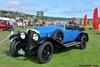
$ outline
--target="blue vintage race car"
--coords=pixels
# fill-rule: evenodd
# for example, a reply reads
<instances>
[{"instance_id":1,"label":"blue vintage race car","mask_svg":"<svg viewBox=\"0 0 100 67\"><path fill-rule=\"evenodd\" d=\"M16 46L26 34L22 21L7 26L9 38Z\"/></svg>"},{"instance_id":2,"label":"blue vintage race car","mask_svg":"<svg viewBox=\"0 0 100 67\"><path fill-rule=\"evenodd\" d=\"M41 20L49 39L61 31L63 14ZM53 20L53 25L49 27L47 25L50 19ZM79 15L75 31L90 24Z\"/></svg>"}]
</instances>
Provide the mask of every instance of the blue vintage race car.
<instances>
[{"instance_id":1,"label":"blue vintage race car","mask_svg":"<svg viewBox=\"0 0 100 67\"><path fill-rule=\"evenodd\" d=\"M80 49L82 49L86 48L86 45L89 39L88 34L84 32L81 32L85 29L78 27L74 27L76 26L72 27L71 26L69 27L64 28L63 26L50 25L52 26L44 26L38 27L34 27L31 29L30 29L26 32L19 32L12 35L11 36L10 38L11 42L10 48L10 52L13 57L16 57L20 55L32 55L37 56L38 59L40 63L46 63L50 61L52 57L53 51L57 49L58 51L58 49L61 50L62 48L69 47L76 45L79 45Z\"/></svg>"}]
</instances>

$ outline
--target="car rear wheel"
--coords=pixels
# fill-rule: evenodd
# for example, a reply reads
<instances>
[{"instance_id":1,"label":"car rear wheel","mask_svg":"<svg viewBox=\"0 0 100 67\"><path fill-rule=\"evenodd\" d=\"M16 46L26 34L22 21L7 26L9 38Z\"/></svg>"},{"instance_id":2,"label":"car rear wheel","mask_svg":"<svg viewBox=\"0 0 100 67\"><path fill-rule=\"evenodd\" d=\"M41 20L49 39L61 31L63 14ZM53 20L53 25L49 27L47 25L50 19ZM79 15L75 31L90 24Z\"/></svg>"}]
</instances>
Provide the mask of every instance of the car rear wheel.
<instances>
[{"instance_id":1,"label":"car rear wheel","mask_svg":"<svg viewBox=\"0 0 100 67\"><path fill-rule=\"evenodd\" d=\"M15 57L19 56L18 51L19 50L21 49L20 42L15 40L14 40L11 42L10 49L11 56Z\"/></svg>"},{"instance_id":2,"label":"car rear wheel","mask_svg":"<svg viewBox=\"0 0 100 67\"><path fill-rule=\"evenodd\" d=\"M53 46L51 42L45 41L47 42L45 42L42 44L40 46L38 50L37 55L39 62L43 64L46 63L47 63L51 60L53 52Z\"/></svg>"},{"instance_id":3,"label":"car rear wheel","mask_svg":"<svg viewBox=\"0 0 100 67\"><path fill-rule=\"evenodd\" d=\"M86 35L82 35L80 39L81 43L80 46L79 44L80 49L85 49L87 44L87 36Z\"/></svg>"}]
</instances>

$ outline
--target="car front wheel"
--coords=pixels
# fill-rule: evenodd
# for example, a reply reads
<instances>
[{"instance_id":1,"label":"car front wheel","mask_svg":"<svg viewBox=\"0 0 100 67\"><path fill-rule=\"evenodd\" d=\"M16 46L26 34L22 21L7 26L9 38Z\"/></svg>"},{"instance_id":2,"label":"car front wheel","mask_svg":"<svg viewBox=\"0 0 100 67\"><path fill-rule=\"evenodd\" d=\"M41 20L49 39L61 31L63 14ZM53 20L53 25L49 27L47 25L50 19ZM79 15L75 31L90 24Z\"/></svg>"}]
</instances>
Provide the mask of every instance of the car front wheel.
<instances>
[{"instance_id":1,"label":"car front wheel","mask_svg":"<svg viewBox=\"0 0 100 67\"><path fill-rule=\"evenodd\" d=\"M38 49L37 55L39 62L43 64L46 63L47 63L51 60L53 52L53 46L51 42L46 41L45 43L44 41L43 45L42 43Z\"/></svg>"},{"instance_id":2,"label":"car front wheel","mask_svg":"<svg viewBox=\"0 0 100 67\"><path fill-rule=\"evenodd\" d=\"M20 43L21 42L14 40L11 42L10 48L10 52L11 56L15 57L19 56L18 51L20 48L21 50Z\"/></svg>"}]
</instances>

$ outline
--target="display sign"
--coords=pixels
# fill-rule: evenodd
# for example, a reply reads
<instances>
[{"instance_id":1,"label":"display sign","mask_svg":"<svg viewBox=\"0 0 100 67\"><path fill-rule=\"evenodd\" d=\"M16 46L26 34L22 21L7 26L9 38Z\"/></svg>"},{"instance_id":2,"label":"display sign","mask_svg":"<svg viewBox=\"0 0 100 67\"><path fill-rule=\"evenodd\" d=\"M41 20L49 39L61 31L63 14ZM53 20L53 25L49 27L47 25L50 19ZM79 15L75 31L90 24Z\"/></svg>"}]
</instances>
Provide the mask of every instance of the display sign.
<instances>
[{"instance_id":1,"label":"display sign","mask_svg":"<svg viewBox=\"0 0 100 67\"><path fill-rule=\"evenodd\" d=\"M42 11L37 11L37 16L43 16L44 12Z\"/></svg>"}]
</instances>

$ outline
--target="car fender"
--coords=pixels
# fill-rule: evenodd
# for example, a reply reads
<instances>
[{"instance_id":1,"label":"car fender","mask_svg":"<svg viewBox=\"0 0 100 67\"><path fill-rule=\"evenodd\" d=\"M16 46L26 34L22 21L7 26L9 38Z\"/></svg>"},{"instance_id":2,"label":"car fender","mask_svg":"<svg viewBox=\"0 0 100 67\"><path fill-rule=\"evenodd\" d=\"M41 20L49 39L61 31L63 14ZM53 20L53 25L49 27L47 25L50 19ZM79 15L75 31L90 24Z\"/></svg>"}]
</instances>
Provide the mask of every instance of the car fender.
<instances>
[{"instance_id":1,"label":"car fender","mask_svg":"<svg viewBox=\"0 0 100 67\"><path fill-rule=\"evenodd\" d=\"M9 40L13 41L14 40L20 40L19 36L21 35L18 33L16 33L12 35L9 37Z\"/></svg>"},{"instance_id":2,"label":"car fender","mask_svg":"<svg viewBox=\"0 0 100 67\"><path fill-rule=\"evenodd\" d=\"M38 44L39 46L45 42L48 41L52 43L54 48L55 49L61 47L59 48L64 47L63 44L60 43L53 39L54 38L49 37L45 37L45 38L39 41Z\"/></svg>"},{"instance_id":3,"label":"car fender","mask_svg":"<svg viewBox=\"0 0 100 67\"><path fill-rule=\"evenodd\" d=\"M53 39L49 37L46 37L44 38L39 41L38 40L38 44L41 44L45 42L46 41L50 41L50 43Z\"/></svg>"},{"instance_id":4,"label":"car fender","mask_svg":"<svg viewBox=\"0 0 100 67\"><path fill-rule=\"evenodd\" d=\"M78 36L77 38L76 41L77 39L80 40L80 38L82 35L86 35L87 37L87 43L89 41L89 37L87 33L83 32L81 32Z\"/></svg>"}]
</instances>

